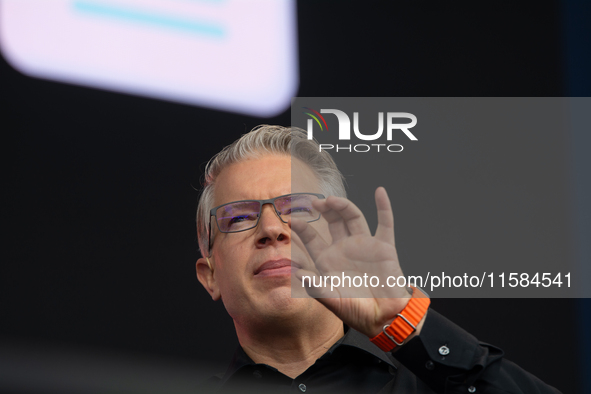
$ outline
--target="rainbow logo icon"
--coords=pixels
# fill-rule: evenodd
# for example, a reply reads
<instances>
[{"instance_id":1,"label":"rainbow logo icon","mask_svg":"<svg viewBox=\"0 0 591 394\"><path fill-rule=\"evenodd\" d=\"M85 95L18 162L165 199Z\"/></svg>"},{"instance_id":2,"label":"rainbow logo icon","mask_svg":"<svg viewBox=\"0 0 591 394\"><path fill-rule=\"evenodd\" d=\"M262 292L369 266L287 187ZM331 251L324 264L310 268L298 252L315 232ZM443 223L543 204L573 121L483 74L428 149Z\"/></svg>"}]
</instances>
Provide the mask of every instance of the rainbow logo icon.
<instances>
[{"instance_id":1,"label":"rainbow logo icon","mask_svg":"<svg viewBox=\"0 0 591 394\"><path fill-rule=\"evenodd\" d=\"M325 131L322 124L318 118L319 117L322 121L323 122L325 127L326 127L326 131L328 131L328 127L325 120L322 115L318 112L312 109L307 107L302 107L305 109L314 113L307 112L303 112L307 115L308 115L314 119L317 123L321 129L321 131Z\"/></svg>"}]
</instances>

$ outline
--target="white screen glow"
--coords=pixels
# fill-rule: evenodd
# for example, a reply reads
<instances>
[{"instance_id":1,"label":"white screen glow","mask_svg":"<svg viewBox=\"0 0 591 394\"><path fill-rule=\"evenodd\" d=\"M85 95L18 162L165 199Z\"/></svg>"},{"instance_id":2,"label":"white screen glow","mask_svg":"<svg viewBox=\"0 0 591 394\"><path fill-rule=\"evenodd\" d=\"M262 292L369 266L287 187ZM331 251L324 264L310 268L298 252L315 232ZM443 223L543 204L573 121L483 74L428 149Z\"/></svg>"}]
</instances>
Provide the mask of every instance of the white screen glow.
<instances>
[{"instance_id":1,"label":"white screen glow","mask_svg":"<svg viewBox=\"0 0 591 394\"><path fill-rule=\"evenodd\" d=\"M24 74L44 78L260 116L272 116L288 108L291 97L295 95L298 83L295 6L294 0L0 0L0 47L8 63Z\"/></svg>"}]
</instances>

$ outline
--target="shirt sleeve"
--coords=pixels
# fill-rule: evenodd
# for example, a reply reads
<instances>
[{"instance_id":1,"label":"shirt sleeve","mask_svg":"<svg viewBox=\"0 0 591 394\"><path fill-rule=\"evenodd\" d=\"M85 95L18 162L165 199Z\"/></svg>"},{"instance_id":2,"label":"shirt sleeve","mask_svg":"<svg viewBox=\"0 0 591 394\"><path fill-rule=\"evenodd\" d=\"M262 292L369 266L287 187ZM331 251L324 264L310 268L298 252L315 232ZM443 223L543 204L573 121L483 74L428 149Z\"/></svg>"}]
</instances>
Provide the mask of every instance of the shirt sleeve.
<instances>
[{"instance_id":1,"label":"shirt sleeve","mask_svg":"<svg viewBox=\"0 0 591 394\"><path fill-rule=\"evenodd\" d=\"M408 370L437 393L480 393L495 394L499 393L510 394L555 394L560 392L511 362L503 358L503 351L497 347L481 342L464 330L430 308L420 334L393 353L394 357Z\"/></svg>"}]
</instances>

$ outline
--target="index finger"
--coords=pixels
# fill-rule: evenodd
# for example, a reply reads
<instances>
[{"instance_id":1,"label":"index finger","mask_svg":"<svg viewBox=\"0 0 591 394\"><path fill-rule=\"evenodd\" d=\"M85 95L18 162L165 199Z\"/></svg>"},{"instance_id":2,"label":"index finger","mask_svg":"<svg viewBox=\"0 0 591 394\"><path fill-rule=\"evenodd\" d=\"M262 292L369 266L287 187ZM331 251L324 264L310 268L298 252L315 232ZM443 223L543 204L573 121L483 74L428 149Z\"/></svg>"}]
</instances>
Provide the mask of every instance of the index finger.
<instances>
[{"instance_id":1,"label":"index finger","mask_svg":"<svg viewBox=\"0 0 591 394\"><path fill-rule=\"evenodd\" d=\"M378 187L375 192L375 196L378 218L378 224L375 235L376 238L382 241L395 245L394 222L394 218L390 200L384 187Z\"/></svg>"}]
</instances>

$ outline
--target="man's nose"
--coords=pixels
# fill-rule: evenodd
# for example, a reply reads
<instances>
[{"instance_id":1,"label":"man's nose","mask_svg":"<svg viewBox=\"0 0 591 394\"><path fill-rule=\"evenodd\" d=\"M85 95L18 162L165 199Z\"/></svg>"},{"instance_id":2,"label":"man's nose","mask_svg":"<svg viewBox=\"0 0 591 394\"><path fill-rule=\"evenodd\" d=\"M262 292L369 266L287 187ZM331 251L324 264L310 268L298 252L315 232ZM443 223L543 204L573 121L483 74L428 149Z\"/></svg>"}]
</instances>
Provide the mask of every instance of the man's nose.
<instances>
[{"instance_id":1,"label":"man's nose","mask_svg":"<svg viewBox=\"0 0 591 394\"><path fill-rule=\"evenodd\" d=\"M271 204L265 204L262 208L261 215L258 226L257 242L257 247L263 247L275 244L284 243L290 243L290 220L287 224L281 220L274 208Z\"/></svg>"}]
</instances>

